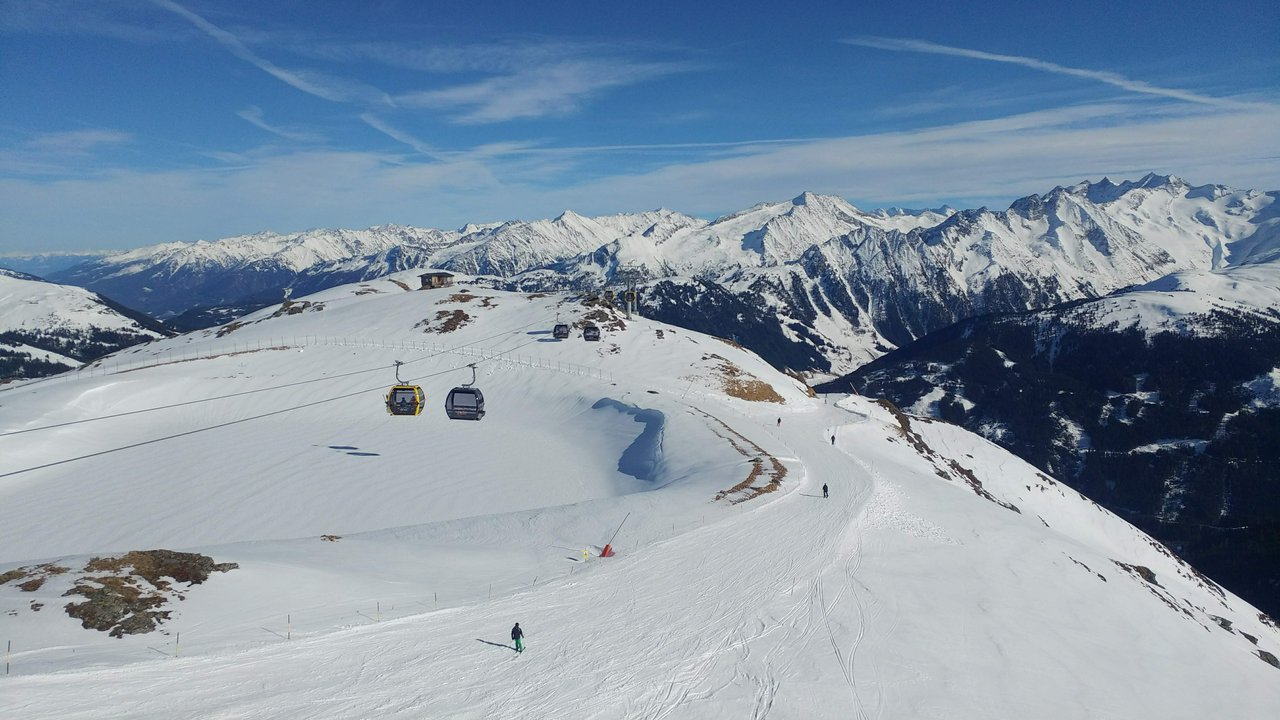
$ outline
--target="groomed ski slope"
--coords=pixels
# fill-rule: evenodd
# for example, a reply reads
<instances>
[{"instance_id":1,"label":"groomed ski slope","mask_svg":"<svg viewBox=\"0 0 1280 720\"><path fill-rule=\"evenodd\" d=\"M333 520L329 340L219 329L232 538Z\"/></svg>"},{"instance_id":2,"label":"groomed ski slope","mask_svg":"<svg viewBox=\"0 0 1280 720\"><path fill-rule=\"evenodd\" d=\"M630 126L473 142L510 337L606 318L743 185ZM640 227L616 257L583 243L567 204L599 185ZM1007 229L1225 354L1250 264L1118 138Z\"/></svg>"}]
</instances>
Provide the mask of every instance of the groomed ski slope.
<instances>
[{"instance_id":1,"label":"groomed ski slope","mask_svg":"<svg viewBox=\"0 0 1280 720\"><path fill-rule=\"evenodd\" d=\"M0 585L0 639L14 637L13 674L0 680L0 716L24 718L1004 718L1268 717L1280 703L1280 671L1260 659L1257 651L1280 652L1280 634L1244 602L1205 583L1139 532L996 447L952 426L902 418L862 397L826 405L746 353L720 341L640 320L605 334L604 343L544 342L555 316L593 311L563 300L478 291L495 299L467 327L426 340L514 355L477 362L490 413L481 423L448 422L439 406L449 386L470 380L470 357L448 352L402 368L402 375L445 373L423 381L432 403L422 417L389 419L379 405L391 362L411 355L385 345L425 339L413 326L452 291L365 293L352 285L306 299L327 307L246 325L229 334L175 338L192 358L240 337L241 353L25 386L0 393L0 432L153 407L165 396L212 397L329 375L335 380L1 438L0 495L0 569L155 546L203 552L241 567L189 589L161 633L110 639L65 617L57 581L32 594ZM751 402L724 394L713 354L774 386L786 403ZM754 457L786 467L779 490L735 504L714 497L748 477ZM31 471L24 468L194 430L190 435ZM581 560L582 547L598 550L624 519L615 557ZM351 392L352 397L205 431L199 430ZM526 653L513 653L507 631L518 620L526 632ZM341 347L305 338L357 337L366 345ZM372 365L383 375L338 377ZM1116 563L1148 569L1155 584Z\"/></svg>"}]
</instances>

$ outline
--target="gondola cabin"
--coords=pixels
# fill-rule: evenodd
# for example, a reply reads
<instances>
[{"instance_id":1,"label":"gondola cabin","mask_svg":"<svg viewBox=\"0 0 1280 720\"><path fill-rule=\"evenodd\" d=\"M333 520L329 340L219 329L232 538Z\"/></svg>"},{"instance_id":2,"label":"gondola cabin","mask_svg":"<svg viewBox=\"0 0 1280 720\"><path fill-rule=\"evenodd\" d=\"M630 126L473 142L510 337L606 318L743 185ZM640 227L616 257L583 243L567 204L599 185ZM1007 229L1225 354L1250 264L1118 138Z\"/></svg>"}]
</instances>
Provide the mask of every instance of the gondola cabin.
<instances>
[{"instance_id":1,"label":"gondola cabin","mask_svg":"<svg viewBox=\"0 0 1280 720\"><path fill-rule=\"evenodd\" d=\"M398 385L391 388L386 397L386 403L388 412L393 415L419 415L423 409L425 397L420 387L412 385Z\"/></svg>"},{"instance_id":2,"label":"gondola cabin","mask_svg":"<svg viewBox=\"0 0 1280 720\"><path fill-rule=\"evenodd\" d=\"M553 337L557 339L567 339L570 334L570 325L561 323L563 324L556 324L553 329Z\"/></svg>"},{"instance_id":3,"label":"gondola cabin","mask_svg":"<svg viewBox=\"0 0 1280 720\"><path fill-rule=\"evenodd\" d=\"M600 341L600 331L598 327L594 325L588 325L583 328L583 339L587 341Z\"/></svg>"},{"instance_id":4,"label":"gondola cabin","mask_svg":"<svg viewBox=\"0 0 1280 720\"><path fill-rule=\"evenodd\" d=\"M483 393L477 388L466 386L452 388L446 399L446 413L450 419L461 420L481 420L485 414Z\"/></svg>"}]
</instances>

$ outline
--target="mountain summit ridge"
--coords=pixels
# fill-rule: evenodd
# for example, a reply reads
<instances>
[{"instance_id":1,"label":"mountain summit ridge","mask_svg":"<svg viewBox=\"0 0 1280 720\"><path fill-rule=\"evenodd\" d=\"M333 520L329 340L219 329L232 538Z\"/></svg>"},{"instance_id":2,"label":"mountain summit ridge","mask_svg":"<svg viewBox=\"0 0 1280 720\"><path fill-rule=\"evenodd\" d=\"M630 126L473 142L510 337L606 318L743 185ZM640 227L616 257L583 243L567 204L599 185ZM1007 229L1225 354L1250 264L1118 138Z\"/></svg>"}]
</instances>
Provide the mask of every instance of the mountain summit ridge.
<instances>
[{"instance_id":1,"label":"mountain summit ridge","mask_svg":"<svg viewBox=\"0 0 1280 720\"><path fill-rule=\"evenodd\" d=\"M125 304L165 318L199 307L273 302L288 288L295 297L335 285L417 267L481 275L489 285L515 289L598 289L619 281L620 268L645 287L643 311L677 324L691 300L713 285L727 303L715 321L721 335L738 337L778 366L803 371L844 373L932 330L978 313L1032 310L1108 293L1183 270L1212 269L1280 257L1280 209L1276 193L1189 184L1179 177L1149 174L1135 181L1087 181L1016 199L1006 210L975 209L950 212L863 212L842 198L806 191L785 202L767 202L709 221L666 210L588 218L569 209L552 220L518 221L441 230L389 225L362 230L316 230L286 235L259 234L203 243L170 243L105 257L57 274L55 280L89 287Z\"/></svg>"}]
</instances>

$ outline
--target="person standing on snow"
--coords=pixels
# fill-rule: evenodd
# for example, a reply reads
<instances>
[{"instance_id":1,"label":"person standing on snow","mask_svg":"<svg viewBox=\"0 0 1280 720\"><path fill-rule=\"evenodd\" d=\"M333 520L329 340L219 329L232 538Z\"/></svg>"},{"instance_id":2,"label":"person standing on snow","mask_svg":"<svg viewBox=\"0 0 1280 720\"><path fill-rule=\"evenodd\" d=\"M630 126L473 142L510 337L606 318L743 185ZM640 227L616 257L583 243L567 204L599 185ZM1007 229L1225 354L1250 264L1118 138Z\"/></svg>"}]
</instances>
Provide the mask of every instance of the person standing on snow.
<instances>
[{"instance_id":1,"label":"person standing on snow","mask_svg":"<svg viewBox=\"0 0 1280 720\"><path fill-rule=\"evenodd\" d=\"M829 493L828 486L825 482L822 487L823 495L824 498L829 498Z\"/></svg>"},{"instance_id":2,"label":"person standing on snow","mask_svg":"<svg viewBox=\"0 0 1280 720\"><path fill-rule=\"evenodd\" d=\"M522 640L523 636L523 632L518 622L517 621L511 631L511 637L514 642L515 649L518 653L523 651L523 644Z\"/></svg>"}]
</instances>

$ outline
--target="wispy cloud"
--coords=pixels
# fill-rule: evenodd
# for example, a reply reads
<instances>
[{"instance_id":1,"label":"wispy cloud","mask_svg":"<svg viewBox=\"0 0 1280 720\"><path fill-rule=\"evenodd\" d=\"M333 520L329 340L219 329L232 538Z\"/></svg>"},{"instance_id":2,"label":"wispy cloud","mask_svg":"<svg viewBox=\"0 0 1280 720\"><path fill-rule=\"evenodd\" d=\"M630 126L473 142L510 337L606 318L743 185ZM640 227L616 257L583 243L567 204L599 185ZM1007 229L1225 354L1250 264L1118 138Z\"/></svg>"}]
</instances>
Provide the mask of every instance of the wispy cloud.
<instances>
[{"instance_id":1,"label":"wispy cloud","mask_svg":"<svg viewBox=\"0 0 1280 720\"><path fill-rule=\"evenodd\" d=\"M265 121L263 111L258 106L251 106L235 113L240 117L255 126L265 131L283 138L303 142L318 142L324 139L316 133L302 130L271 125Z\"/></svg>"},{"instance_id":2,"label":"wispy cloud","mask_svg":"<svg viewBox=\"0 0 1280 720\"><path fill-rule=\"evenodd\" d=\"M578 110L586 99L606 89L643 82L658 77L688 70L689 66L679 63L630 63L618 61L601 61L573 60L564 61L474 83L439 90L421 91L401 95L395 98L396 105L410 108L465 109L454 121L465 124L491 123L516 119L566 115Z\"/></svg>"},{"instance_id":3,"label":"wispy cloud","mask_svg":"<svg viewBox=\"0 0 1280 720\"><path fill-rule=\"evenodd\" d=\"M1111 72L1071 67L1031 57L999 54L978 50L948 46L916 39L890 38L871 36L862 36L843 40L846 44L892 51L925 53L968 58L1016 65L1046 72L1097 81L1131 92L1169 98L1194 103L1233 108L1245 107L1250 104L1228 99L1208 96L1181 89L1160 87Z\"/></svg>"},{"instance_id":4,"label":"wispy cloud","mask_svg":"<svg viewBox=\"0 0 1280 720\"><path fill-rule=\"evenodd\" d=\"M674 162L661 144L655 152L600 162L589 154L625 148L644 153L645 145L545 149L499 144L447 154L369 114L364 120L423 154L270 149L238 156L233 168L146 172L110 168L98 175L55 180L0 178L0 249L82 247L87 236L111 246L224 236L266 229L287 230L318 226L357 227L392 222L438 227L521 218L550 217L567 207L591 215L664 207L701 215L717 215L765 200L790 198L805 189L842 195L863 206L912 205L1002 206L1015 197L1106 174L1114 178L1135 177L1149 170L1180 175L1192 181L1266 189L1280 189L1280 166L1258 149L1280 147L1280 110L1270 107L1230 110L1202 105L1115 102L1055 109L907 131L822 139L756 143L726 148L694 143ZM234 219L226 216L228 206L238 207Z\"/></svg>"},{"instance_id":5,"label":"wispy cloud","mask_svg":"<svg viewBox=\"0 0 1280 720\"><path fill-rule=\"evenodd\" d=\"M132 134L115 130L103 129L86 129L43 134L24 142L23 147L30 150L58 154L82 154L98 146L127 143L133 140Z\"/></svg>"},{"instance_id":6,"label":"wispy cloud","mask_svg":"<svg viewBox=\"0 0 1280 720\"><path fill-rule=\"evenodd\" d=\"M134 138L133 134L109 129L82 129L70 131L40 134L7 148L0 148L0 173L19 175L58 175L73 171L85 172L86 158L92 158L98 149L132 143Z\"/></svg>"},{"instance_id":7,"label":"wispy cloud","mask_svg":"<svg viewBox=\"0 0 1280 720\"><path fill-rule=\"evenodd\" d=\"M380 118L370 113L364 113L359 116L361 120L372 128L403 144L412 148L417 152L434 160L443 160L444 156L434 148L410 134L391 125Z\"/></svg>"},{"instance_id":8,"label":"wispy cloud","mask_svg":"<svg viewBox=\"0 0 1280 720\"><path fill-rule=\"evenodd\" d=\"M139 11L136 3L131 0L101 0L89 4L79 0L0 0L0 34L16 34L50 36L97 36L132 42L165 42L173 40L172 28L156 26L154 19Z\"/></svg>"},{"instance_id":9,"label":"wispy cloud","mask_svg":"<svg viewBox=\"0 0 1280 720\"><path fill-rule=\"evenodd\" d=\"M364 42L331 41L313 38L290 38L287 43L291 50L301 56L333 62L372 62L387 66L435 74L477 73L498 74L511 74L528 68L545 66L568 60L618 55L620 49L618 44L548 39L498 39L491 42L462 44L443 42L436 42L429 45L389 41Z\"/></svg>"},{"instance_id":10,"label":"wispy cloud","mask_svg":"<svg viewBox=\"0 0 1280 720\"><path fill-rule=\"evenodd\" d=\"M156 5L178 15L215 40L235 56L255 66L281 81L303 92L334 102L345 102L360 99L370 100L385 99L385 95L367 86L309 71L289 70L278 66L255 53L235 35L171 0L150 0Z\"/></svg>"}]
</instances>

